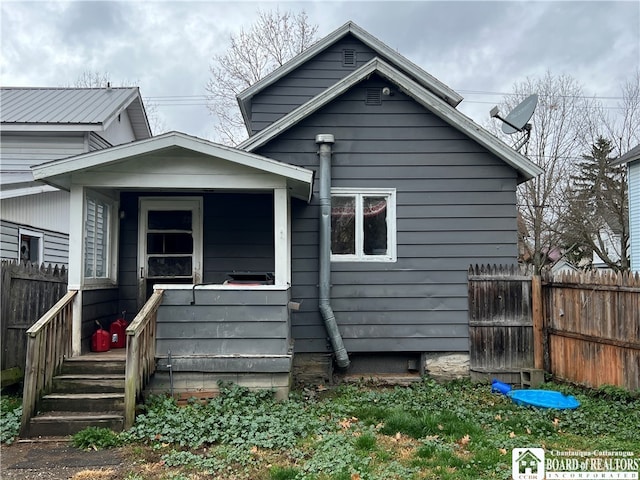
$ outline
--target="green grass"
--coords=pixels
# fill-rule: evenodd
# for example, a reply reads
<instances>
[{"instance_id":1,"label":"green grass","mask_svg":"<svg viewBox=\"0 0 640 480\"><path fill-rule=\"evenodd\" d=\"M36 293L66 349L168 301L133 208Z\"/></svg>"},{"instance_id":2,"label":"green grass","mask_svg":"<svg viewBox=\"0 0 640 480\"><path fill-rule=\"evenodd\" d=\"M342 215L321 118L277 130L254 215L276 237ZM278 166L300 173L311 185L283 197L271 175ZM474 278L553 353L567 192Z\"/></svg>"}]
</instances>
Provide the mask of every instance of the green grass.
<instances>
[{"instance_id":1,"label":"green grass","mask_svg":"<svg viewBox=\"0 0 640 480\"><path fill-rule=\"evenodd\" d=\"M576 395L582 406L573 411L544 410L517 406L504 396L490 393L490 385L477 385L464 381L441 384L426 380L410 387L378 388L367 386L343 386L307 397L301 392L293 392L288 402L276 402L268 392L253 393L236 386L223 386L222 394L206 404L195 402L181 408L167 397L154 397L147 402L132 429L114 438L100 431L87 432L77 437L92 446L127 443L129 454L145 467L129 473L130 478L143 479L160 478L282 480L336 480L509 479L511 475L511 449L522 447L543 447L548 450L603 450L630 451L640 458L640 395L611 387L589 390L554 384L542 386Z\"/></svg>"}]
</instances>

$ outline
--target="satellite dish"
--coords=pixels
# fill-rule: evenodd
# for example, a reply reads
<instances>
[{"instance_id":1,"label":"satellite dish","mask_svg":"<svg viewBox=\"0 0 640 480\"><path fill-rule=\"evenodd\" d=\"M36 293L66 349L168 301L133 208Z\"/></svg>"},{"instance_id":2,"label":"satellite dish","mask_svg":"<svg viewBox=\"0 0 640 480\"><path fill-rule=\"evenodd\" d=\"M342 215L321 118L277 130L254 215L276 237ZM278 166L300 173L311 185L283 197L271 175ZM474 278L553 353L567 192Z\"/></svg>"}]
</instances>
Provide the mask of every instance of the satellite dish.
<instances>
[{"instance_id":1,"label":"satellite dish","mask_svg":"<svg viewBox=\"0 0 640 480\"><path fill-rule=\"evenodd\" d=\"M512 134L523 130L527 123L531 118L537 105L538 99L538 94L533 94L526 98L510 112L503 121L502 131L506 134Z\"/></svg>"},{"instance_id":2,"label":"satellite dish","mask_svg":"<svg viewBox=\"0 0 640 480\"><path fill-rule=\"evenodd\" d=\"M525 132L525 136L518 141L515 148L519 150L526 144L530 136L531 126L528 122L531 118L537 105L538 99L538 94L532 94L526 98L519 104L504 118L500 116L498 107L496 105L490 112L490 117L497 118L503 122L502 129L503 133L511 135L517 132Z\"/></svg>"}]
</instances>

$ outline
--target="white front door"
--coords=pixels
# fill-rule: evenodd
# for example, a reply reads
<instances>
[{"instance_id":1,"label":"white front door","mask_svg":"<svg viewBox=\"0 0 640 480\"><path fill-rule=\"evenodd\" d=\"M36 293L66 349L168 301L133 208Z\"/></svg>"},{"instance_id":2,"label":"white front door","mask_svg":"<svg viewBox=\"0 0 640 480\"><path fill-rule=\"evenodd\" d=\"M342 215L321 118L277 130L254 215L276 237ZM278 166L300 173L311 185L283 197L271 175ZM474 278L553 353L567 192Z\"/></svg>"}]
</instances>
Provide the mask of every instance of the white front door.
<instances>
[{"instance_id":1,"label":"white front door","mask_svg":"<svg viewBox=\"0 0 640 480\"><path fill-rule=\"evenodd\" d=\"M138 269L139 277L138 300L139 308L145 303L151 293L153 284L162 283L196 284L202 282L202 197L167 197L161 198L141 197L140 204L138 248Z\"/></svg>"}]
</instances>

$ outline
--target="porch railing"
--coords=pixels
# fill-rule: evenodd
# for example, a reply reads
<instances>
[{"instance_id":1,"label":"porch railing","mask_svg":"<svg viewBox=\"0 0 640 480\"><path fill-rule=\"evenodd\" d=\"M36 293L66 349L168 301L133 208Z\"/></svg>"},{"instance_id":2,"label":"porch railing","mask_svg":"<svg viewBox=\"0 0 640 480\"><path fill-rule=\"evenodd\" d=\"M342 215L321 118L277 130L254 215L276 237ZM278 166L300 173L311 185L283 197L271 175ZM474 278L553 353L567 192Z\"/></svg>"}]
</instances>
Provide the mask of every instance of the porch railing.
<instances>
[{"instance_id":1,"label":"porch railing","mask_svg":"<svg viewBox=\"0 0 640 480\"><path fill-rule=\"evenodd\" d=\"M21 432L25 432L29 422L36 410L38 402L51 386L53 377L59 372L65 357L70 356L72 348L73 301L78 291L72 289L32 326L27 331L27 340L26 361L23 394L23 410L21 422Z\"/></svg>"},{"instance_id":2,"label":"porch railing","mask_svg":"<svg viewBox=\"0 0 640 480\"><path fill-rule=\"evenodd\" d=\"M140 312L136 316L126 330L127 339L126 348L125 393L125 419L124 426L126 430L134 424L136 401L148 382L155 369L156 316L158 308L162 302L164 290L155 290Z\"/></svg>"}]
</instances>

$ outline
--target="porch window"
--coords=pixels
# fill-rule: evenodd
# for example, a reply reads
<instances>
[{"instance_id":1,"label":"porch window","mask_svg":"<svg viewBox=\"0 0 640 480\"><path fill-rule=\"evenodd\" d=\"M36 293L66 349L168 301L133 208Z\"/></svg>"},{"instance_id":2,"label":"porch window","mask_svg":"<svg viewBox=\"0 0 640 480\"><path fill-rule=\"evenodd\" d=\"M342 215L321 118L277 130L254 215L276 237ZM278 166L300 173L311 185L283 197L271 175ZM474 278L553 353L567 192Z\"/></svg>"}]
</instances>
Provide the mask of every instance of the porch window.
<instances>
[{"instance_id":1,"label":"porch window","mask_svg":"<svg viewBox=\"0 0 640 480\"><path fill-rule=\"evenodd\" d=\"M353 190L336 188L332 190L331 223L331 252L333 261L396 261L395 190L386 189L382 190Z\"/></svg>"},{"instance_id":2,"label":"porch window","mask_svg":"<svg viewBox=\"0 0 640 480\"><path fill-rule=\"evenodd\" d=\"M85 279L108 279L110 274L109 269L110 262L109 251L110 226L112 211L112 207L107 201L91 196L87 196L85 206L84 237L84 275Z\"/></svg>"}]
</instances>

